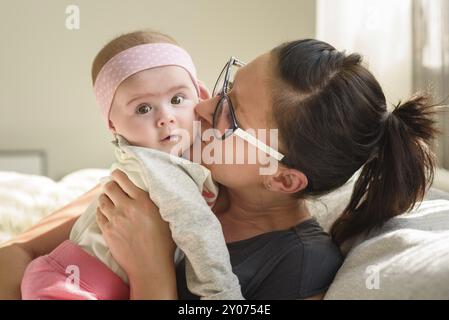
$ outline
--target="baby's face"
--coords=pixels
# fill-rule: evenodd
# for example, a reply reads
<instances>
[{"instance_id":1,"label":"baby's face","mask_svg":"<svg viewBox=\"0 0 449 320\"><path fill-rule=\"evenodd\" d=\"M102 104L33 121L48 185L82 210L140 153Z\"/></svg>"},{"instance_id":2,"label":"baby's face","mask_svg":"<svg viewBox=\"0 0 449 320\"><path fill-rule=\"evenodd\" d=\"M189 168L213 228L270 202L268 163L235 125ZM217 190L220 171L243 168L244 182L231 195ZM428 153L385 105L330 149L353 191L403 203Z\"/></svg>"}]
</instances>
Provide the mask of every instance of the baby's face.
<instances>
[{"instance_id":1,"label":"baby's face","mask_svg":"<svg viewBox=\"0 0 449 320\"><path fill-rule=\"evenodd\" d=\"M121 135L132 145L151 148L170 153L174 147L180 148L178 155L186 150L191 146L196 135L193 131L193 123L196 119L194 108L198 102L198 95L192 80L186 70L177 66L167 66L145 70L137 73L122 82L116 91L112 104L110 115L113 131Z\"/></svg>"}]
</instances>

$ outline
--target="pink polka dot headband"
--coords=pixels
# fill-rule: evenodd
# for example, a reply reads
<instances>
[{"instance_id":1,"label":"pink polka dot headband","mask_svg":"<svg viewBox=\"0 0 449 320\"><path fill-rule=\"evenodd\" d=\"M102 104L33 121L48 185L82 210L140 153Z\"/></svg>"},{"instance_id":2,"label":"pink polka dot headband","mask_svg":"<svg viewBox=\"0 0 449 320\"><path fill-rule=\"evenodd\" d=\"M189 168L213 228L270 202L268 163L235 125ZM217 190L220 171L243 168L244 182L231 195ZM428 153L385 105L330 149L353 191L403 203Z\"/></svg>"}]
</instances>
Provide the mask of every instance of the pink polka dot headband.
<instances>
[{"instance_id":1,"label":"pink polka dot headband","mask_svg":"<svg viewBox=\"0 0 449 320\"><path fill-rule=\"evenodd\" d=\"M189 54L183 49L175 45L167 43L153 43L151 44L145 44L132 47L119 53L109 60L101 69L96 79L94 86L94 93L102 115L108 127L110 128L109 117L112 103L116 90L123 81L134 74L141 71L157 67L168 66L178 66L184 68L189 74L199 94L199 90L196 71L194 64Z\"/></svg>"}]
</instances>

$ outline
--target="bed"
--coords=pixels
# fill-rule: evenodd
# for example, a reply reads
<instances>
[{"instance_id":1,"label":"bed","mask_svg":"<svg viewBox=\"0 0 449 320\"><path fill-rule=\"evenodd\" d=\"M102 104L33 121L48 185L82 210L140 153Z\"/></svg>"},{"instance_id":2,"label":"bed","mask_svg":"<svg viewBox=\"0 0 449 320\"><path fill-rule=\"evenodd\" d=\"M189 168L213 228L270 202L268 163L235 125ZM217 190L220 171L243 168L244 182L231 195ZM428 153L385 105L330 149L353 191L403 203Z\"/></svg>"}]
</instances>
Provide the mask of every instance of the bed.
<instances>
[{"instance_id":1,"label":"bed","mask_svg":"<svg viewBox=\"0 0 449 320\"><path fill-rule=\"evenodd\" d=\"M380 230L376 230L355 239L349 248L343 264L326 294L324 299L331 300L339 300L346 299L361 300L384 299L388 300L407 299L438 299L449 300L449 193L432 187L427 193L423 202L419 203L409 213L390 219ZM325 230L329 230L333 222L344 208L350 197L355 176L348 183L338 190L313 202L309 202L309 207Z\"/></svg>"},{"instance_id":2,"label":"bed","mask_svg":"<svg viewBox=\"0 0 449 320\"><path fill-rule=\"evenodd\" d=\"M410 213L391 219L384 227L356 239L349 248L344 262L327 292L325 299L449 299L449 193L431 187L423 202L418 204ZM88 169L73 172L57 182L42 176L0 171L0 244L28 228L44 217L90 189L103 177L108 175L108 170L98 169ZM310 210L327 232L349 200L355 176L344 186L332 193L308 203Z\"/></svg>"},{"instance_id":3,"label":"bed","mask_svg":"<svg viewBox=\"0 0 449 320\"><path fill-rule=\"evenodd\" d=\"M100 178L108 175L110 171L102 169L86 169L74 172L63 177L60 181L56 181L44 176L5 171L0 171L0 242L4 242L19 233L30 227L44 217L76 198L90 189L97 184Z\"/></svg>"}]
</instances>

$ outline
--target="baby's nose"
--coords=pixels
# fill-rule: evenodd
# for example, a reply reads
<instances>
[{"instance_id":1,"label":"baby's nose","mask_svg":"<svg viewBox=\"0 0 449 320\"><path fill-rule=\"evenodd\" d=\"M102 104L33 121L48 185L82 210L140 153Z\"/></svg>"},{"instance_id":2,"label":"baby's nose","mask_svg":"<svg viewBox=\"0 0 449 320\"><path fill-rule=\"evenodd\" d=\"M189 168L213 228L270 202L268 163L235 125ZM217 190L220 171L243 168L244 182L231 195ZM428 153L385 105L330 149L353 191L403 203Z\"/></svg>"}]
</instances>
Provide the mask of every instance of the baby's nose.
<instances>
[{"instance_id":1,"label":"baby's nose","mask_svg":"<svg viewBox=\"0 0 449 320\"><path fill-rule=\"evenodd\" d=\"M176 120L173 114L164 110L160 112L159 117L157 121L157 127L161 127L165 126L169 124L175 124Z\"/></svg>"}]
</instances>

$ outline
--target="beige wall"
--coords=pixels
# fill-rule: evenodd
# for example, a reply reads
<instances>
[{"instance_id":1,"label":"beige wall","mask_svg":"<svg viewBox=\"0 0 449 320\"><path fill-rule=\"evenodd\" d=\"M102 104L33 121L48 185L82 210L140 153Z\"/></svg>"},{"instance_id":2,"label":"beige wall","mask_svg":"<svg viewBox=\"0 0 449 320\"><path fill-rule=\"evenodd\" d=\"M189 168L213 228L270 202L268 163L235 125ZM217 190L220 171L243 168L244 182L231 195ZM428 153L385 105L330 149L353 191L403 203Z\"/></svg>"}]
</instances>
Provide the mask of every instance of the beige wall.
<instances>
[{"instance_id":1,"label":"beige wall","mask_svg":"<svg viewBox=\"0 0 449 320\"><path fill-rule=\"evenodd\" d=\"M149 27L171 34L191 53L199 71L200 77L211 87L223 64L231 54L249 60L285 40L315 36L315 0L243 0L213 1L202 0L176 1L172 0L158 1L79 0L75 1L49 0L32 1L26 0L4 0L0 12L0 93L0 150L21 150L38 149L47 152L49 176L57 179L74 170L91 167L108 167L112 160L111 138L104 126L95 105L90 82L90 64L98 50L113 37L121 33ZM65 7L71 4L79 5L81 21L80 30L72 31L65 28Z\"/></svg>"},{"instance_id":2,"label":"beige wall","mask_svg":"<svg viewBox=\"0 0 449 320\"><path fill-rule=\"evenodd\" d=\"M317 0L317 38L329 42L338 49L362 54L366 65L376 77L383 89L390 108L401 100L404 101L412 95L412 13L411 8L412 0Z\"/></svg>"}]
</instances>

